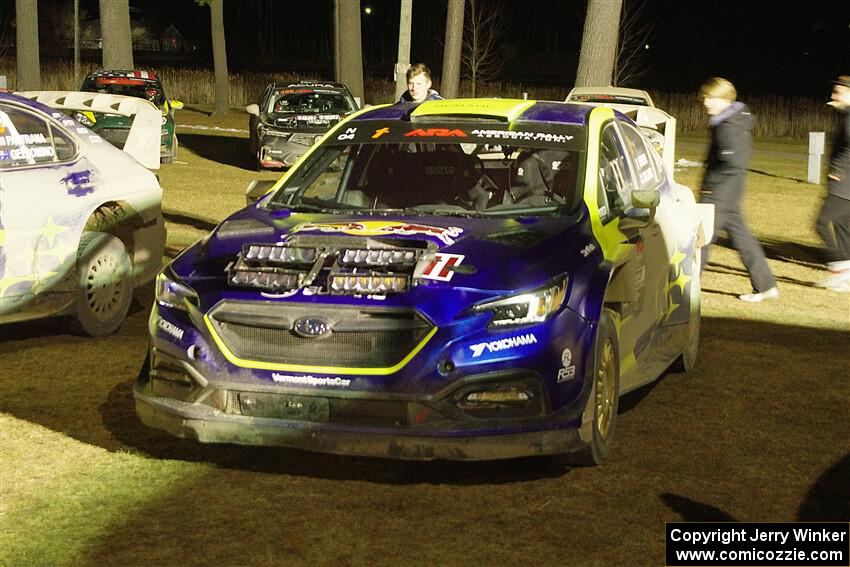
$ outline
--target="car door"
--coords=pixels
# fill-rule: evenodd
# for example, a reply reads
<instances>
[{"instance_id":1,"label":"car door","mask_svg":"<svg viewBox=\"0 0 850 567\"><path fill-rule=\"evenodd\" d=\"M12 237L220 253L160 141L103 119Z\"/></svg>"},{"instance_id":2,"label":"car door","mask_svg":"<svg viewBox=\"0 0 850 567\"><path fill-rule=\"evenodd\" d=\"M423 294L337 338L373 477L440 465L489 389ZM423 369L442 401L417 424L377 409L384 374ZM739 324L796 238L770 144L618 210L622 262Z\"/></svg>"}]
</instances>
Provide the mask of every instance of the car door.
<instances>
[{"instance_id":1,"label":"car door","mask_svg":"<svg viewBox=\"0 0 850 567\"><path fill-rule=\"evenodd\" d=\"M612 120L602 128L600 137L599 190L597 201L606 204L600 215L604 223L617 221L625 242L631 244L631 251L620 264L614 267L606 301L616 301L621 307L621 326L619 332L622 376L621 384L624 389L630 389L647 378L649 371L642 363L651 350L655 330L662 312L666 307L657 291L666 285L666 270L658 270L665 254L662 234L659 226L653 220L646 223L629 221L642 212L631 205L633 190L642 188L640 175L642 171L629 147L635 141L627 139L616 120Z\"/></svg>"},{"instance_id":2,"label":"car door","mask_svg":"<svg viewBox=\"0 0 850 567\"><path fill-rule=\"evenodd\" d=\"M96 172L86 158L80 154L80 146L72 134L55 120L24 105L0 100L0 214L0 320L5 321L34 317L53 311L61 304L69 302L69 294L75 290L75 268L77 247L95 187Z\"/></svg>"}]
</instances>

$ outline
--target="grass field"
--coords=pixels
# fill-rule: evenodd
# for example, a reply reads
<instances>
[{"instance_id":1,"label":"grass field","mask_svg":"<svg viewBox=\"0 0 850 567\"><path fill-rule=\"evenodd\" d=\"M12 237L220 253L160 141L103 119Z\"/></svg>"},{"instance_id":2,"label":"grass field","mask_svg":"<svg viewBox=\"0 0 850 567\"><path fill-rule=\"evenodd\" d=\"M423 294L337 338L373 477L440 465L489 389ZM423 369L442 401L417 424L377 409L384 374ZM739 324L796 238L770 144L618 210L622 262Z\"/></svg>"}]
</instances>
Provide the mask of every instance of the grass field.
<instances>
[{"instance_id":1,"label":"grass field","mask_svg":"<svg viewBox=\"0 0 850 567\"><path fill-rule=\"evenodd\" d=\"M812 227L824 188L805 184L805 148L797 143L758 141L745 213L766 251L782 293L780 300L753 306L735 298L750 287L736 253L717 245L703 280L703 340L699 363L691 374L673 374L623 400L612 459L600 468L570 470L541 459L485 464L413 463L319 455L282 449L198 445L177 440L139 425L132 404L132 383L144 357L151 288L141 289L127 321L116 335L96 340L73 336L54 320L0 327L0 564L4 567L54 566L383 565L663 565L665 521L805 521L850 519L850 445L847 438L850 421L850 296L813 287L826 273L818 262L819 243ZM186 126L246 129L248 115L236 112L221 120L187 109L178 114L180 150L177 162L161 169L170 256L203 235L217 222L244 204L244 186L255 178L274 179L275 173L252 171L244 134ZM704 138L681 139L681 158L701 161ZM700 167L676 172L679 183L698 187Z\"/></svg>"}]
</instances>

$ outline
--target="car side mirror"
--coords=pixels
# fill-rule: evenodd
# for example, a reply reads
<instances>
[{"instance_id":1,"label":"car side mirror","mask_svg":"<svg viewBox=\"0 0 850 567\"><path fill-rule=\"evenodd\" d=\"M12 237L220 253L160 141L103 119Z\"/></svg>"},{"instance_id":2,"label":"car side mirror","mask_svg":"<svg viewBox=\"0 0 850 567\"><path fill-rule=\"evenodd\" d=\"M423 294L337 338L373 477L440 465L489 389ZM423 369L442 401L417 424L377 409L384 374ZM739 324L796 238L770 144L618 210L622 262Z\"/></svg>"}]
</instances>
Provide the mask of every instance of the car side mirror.
<instances>
[{"instance_id":1,"label":"car side mirror","mask_svg":"<svg viewBox=\"0 0 850 567\"><path fill-rule=\"evenodd\" d=\"M245 107L246 112L250 114L255 116L259 116L259 106L256 104L251 104Z\"/></svg>"},{"instance_id":2,"label":"car side mirror","mask_svg":"<svg viewBox=\"0 0 850 567\"><path fill-rule=\"evenodd\" d=\"M261 199L277 181L275 180L253 180L247 185L245 193L246 197L246 205L253 205Z\"/></svg>"},{"instance_id":3,"label":"car side mirror","mask_svg":"<svg viewBox=\"0 0 850 567\"><path fill-rule=\"evenodd\" d=\"M179 110L183 108L184 108L184 104L182 101L176 100L170 100L170 105L173 110Z\"/></svg>"},{"instance_id":4,"label":"car side mirror","mask_svg":"<svg viewBox=\"0 0 850 567\"><path fill-rule=\"evenodd\" d=\"M628 216L622 219L618 225L621 230L640 228L648 226L654 218L657 206L660 204L660 191L655 189L648 190L633 190L631 196L631 204L633 208L628 212Z\"/></svg>"}]
</instances>

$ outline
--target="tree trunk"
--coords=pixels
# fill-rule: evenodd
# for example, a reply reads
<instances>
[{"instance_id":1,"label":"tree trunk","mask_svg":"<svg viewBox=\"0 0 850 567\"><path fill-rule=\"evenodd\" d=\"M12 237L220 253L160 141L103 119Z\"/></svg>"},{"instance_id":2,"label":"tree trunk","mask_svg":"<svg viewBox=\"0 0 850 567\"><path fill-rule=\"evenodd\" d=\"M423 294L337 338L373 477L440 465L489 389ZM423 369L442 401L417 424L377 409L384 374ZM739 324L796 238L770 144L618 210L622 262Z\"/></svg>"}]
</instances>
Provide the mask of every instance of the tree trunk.
<instances>
[{"instance_id":1,"label":"tree trunk","mask_svg":"<svg viewBox=\"0 0 850 567\"><path fill-rule=\"evenodd\" d=\"M584 26L581 50L576 78L575 86L610 86L612 79L618 39L619 22L622 0L588 0L588 6L587 15Z\"/></svg>"},{"instance_id":2,"label":"tree trunk","mask_svg":"<svg viewBox=\"0 0 850 567\"><path fill-rule=\"evenodd\" d=\"M337 8L339 32L338 36L339 42L339 47L337 51L340 60L338 80L346 84L353 95L363 103L364 98L361 33L360 6L360 0L336 0Z\"/></svg>"},{"instance_id":3,"label":"tree trunk","mask_svg":"<svg viewBox=\"0 0 850 567\"><path fill-rule=\"evenodd\" d=\"M462 40L464 25L464 0L448 0L448 5L446 22L445 45L442 76L440 90L443 97L450 98L458 97L460 74L461 52Z\"/></svg>"},{"instance_id":4,"label":"tree trunk","mask_svg":"<svg viewBox=\"0 0 850 567\"><path fill-rule=\"evenodd\" d=\"M102 61L104 69L134 69L132 42L132 33L129 12L129 0L100 0L100 20L102 44Z\"/></svg>"},{"instance_id":5,"label":"tree trunk","mask_svg":"<svg viewBox=\"0 0 850 567\"><path fill-rule=\"evenodd\" d=\"M223 8L223 0L210 0L211 31L214 65L215 89L214 101L212 115L226 114L230 108L230 99L229 78L226 49Z\"/></svg>"},{"instance_id":6,"label":"tree trunk","mask_svg":"<svg viewBox=\"0 0 850 567\"><path fill-rule=\"evenodd\" d=\"M38 21L37 0L16 0L16 19L17 23L16 38L17 42L16 73L16 91L41 90L39 45L38 36Z\"/></svg>"}]
</instances>

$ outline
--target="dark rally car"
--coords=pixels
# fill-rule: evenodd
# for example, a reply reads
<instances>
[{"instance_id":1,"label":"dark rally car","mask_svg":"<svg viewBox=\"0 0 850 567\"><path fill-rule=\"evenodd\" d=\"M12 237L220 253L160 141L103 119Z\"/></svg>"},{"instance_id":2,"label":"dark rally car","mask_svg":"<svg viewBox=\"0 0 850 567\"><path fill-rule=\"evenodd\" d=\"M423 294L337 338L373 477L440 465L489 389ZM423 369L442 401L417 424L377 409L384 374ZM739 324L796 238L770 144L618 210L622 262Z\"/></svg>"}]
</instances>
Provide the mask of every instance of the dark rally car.
<instances>
[{"instance_id":1,"label":"dark rally car","mask_svg":"<svg viewBox=\"0 0 850 567\"><path fill-rule=\"evenodd\" d=\"M169 99L161 82L155 73L143 70L96 70L86 76L80 89L85 92L104 93L134 97L147 100L154 104L161 112L160 152L162 163L172 163L176 157L178 149L174 112L184 107L181 101ZM119 114L104 112L81 111L74 114L74 118L87 126L118 148L123 149L129 135L132 119Z\"/></svg>"},{"instance_id":2,"label":"dark rally car","mask_svg":"<svg viewBox=\"0 0 850 567\"><path fill-rule=\"evenodd\" d=\"M713 207L696 203L691 190L672 181L657 153L632 120L610 108L551 102L461 99L369 108L340 123L255 203L227 218L207 237L185 250L160 275L149 326L152 347L135 387L136 410L144 423L179 436L210 442L281 445L328 452L419 459L491 459L544 454L568 454L573 462L600 463L613 440L619 395L656 379L670 366L687 371L696 361L700 326L699 248L711 238Z\"/></svg>"},{"instance_id":3,"label":"dark rally car","mask_svg":"<svg viewBox=\"0 0 850 567\"><path fill-rule=\"evenodd\" d=\"M246 110L249 114L249 149L258 170L269 168L281 168L291 166L331 127L335 125L344 117L357 110L357 102L344 84L331 82L301 81L300 82L272 83L267 86L259 103L247 106Z\"/></svg>"}]
</instances>

